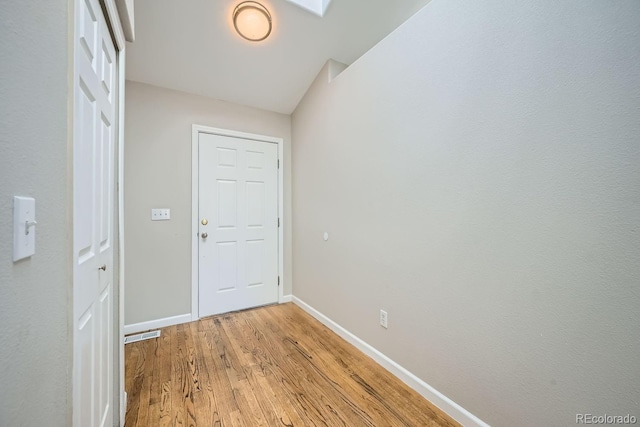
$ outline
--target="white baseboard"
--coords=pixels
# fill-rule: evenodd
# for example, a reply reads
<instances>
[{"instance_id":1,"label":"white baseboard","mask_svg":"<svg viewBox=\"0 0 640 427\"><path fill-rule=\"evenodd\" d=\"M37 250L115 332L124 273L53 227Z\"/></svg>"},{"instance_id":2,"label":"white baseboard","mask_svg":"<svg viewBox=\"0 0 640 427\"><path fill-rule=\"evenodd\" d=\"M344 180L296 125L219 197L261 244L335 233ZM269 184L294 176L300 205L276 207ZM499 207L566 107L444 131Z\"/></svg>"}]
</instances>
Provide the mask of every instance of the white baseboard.
<instances>
[{"instance_id":1,"label":"white baseboard","mask_svg":"<svg viewBox=\"0 0 640 427\"><path fill-rule=\"evenodd\" d=\"M153 329L157 329L169 326L190 322L192 321L191 313L186 314L168 317L134 324L126 325L124 327L124 334L126 335L136 333Z\"/></svg>"},{"instance_id":2,"label":"white baseboard","mask_svg":"<svg viewBox=\"0 0 640 427\"><path fill-rule=\"evenodd\" d=\"M351 344L370 357L380 365L402 381L444 412L466 427L490 427L490 426L450 399L397 363L326 316L296 297L292 297L293 302Z\"/></svg>"},{"instance_id":3,"label":"white baseboard","mask_svg":"<svg viewBox=\"0 0 640 427\"><path fill-rule=\"evenodd\" d=\"M133 324L127 325L124 326L124 335L146 331L189 322L199 319L194 319L190 313L188 314L178 315L165 318ZM290 294L283 296L280 303L284 303L291 302L294 297Z\"/></svg>"}]
</instances>

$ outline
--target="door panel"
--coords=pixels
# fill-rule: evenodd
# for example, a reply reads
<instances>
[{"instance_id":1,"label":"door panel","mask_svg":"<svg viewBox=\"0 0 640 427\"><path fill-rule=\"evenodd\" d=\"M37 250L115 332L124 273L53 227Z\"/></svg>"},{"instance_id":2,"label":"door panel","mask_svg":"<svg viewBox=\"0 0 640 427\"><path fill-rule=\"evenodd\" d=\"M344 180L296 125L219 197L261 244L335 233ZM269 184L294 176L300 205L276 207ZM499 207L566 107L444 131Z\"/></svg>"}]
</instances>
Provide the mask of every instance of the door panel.
<instances>
[{"instance_id":1,"label":"door panel","mask_svg":"<svg viewBox=\"0 0 640 427\"><path fill-rule=\"evenodd\" d=\"M278 241L277 144L210 134L199 133L199 255L199 313L200 317L277 302L278 296ZM201 222L206 219L206 225Z\"/></svg>"},{"instance_id":2,"label":"door panel","mask_svg":"<svg viewBox=\"0 0 640 427\"><path fill-rule=\"evenodd\" d=\"M76 27L74 49L74 116L73 175L74 273L73 287L74 325L73 395L73 425L77 427L113 426L113 336L113 288L114 276L113 265L114 201L115 97L113 91L115 87L115 49L103 13L97 0L76 0L75 7Z\"/></svg>"},{"instance_id":3,"label":"door panel","mask_svg":"<svg viewBox=\"0 0 640 427\"><path fill-rule=\"evenodd\" d=\"M247 182L246 185L247 210L246 214L247 218L247 228L260 228L265 226L264 215L264 210L266 202L265 197L265 182Z\"/></svg>"},{"instance_id":4,"label":"door panel","mask_svg":"<svg viewBox=\"0 0 640 427\"><path fill-rule=\"evenodd\" d=\"M74 368L78 379L74 381L74 391L79 390L79 399L73 402L79 407L74 409L74 426L86 425L89 426L93 425L94 418L92 400L92 388L93 384L92 379L92 361L94 357L94 350L92 338L94 334L94 323L93 306L79 319L75 336Z\"/></svg>"},{"instance_id":5,"label":"door panel","mask_svg":"<svg viewBox=\"0 0 640 427\"><path fill-rule=\"evenodd\" d=\"M263 285L264 273L263 266L265 262L265 241L261 239L259 240L251 240L247 241L246 250L247 248L247 263L246 267L247 275L246 277L247 281L247 287Z\"/></svg>"},{"instance_id":6,"label":"door panel","mask_svg":"<svg viewBox=\"0 0 640 427\"><path fill-rule=\"evenodd\" d=\"M113 236L113 219L114 202L113 193L114 167L113 160L114 146L113 127L102 114L102 118L101 123L100 154L97 159L100 161L98 172L99 210L99 223L98 227L99 237L99 250L101 253L112 249L111 244Z\"/></svg>"},{"instance_id":7,"label":"door panel","mask_svg":"<svg viewBox=\"0 0 640 427\"><path fill-rule=\"evenodd\" d=\"M106 419L112 416L110 413L112 394L112 357L113 355L111 343L113 342L112 325L112 312L113 304L111 291L112 287L110 283L103 287L102 295L100 295L99 300L100 325L99 344L97 356L98 360L99 378L102 380L96 382L99 392L97 401L99 410L98 419L101 420L99 426L111 426L113 421ZM107 382L103 379L109 379Z\"/></svg>"},{"instance_id":8,"label":"door panel","mask_svg":"<svg viewBox=\"0 0 640 427\"><path fill-rule=\"evenodd\" d=\"M237 182L230 180L217 180L218 192L218 229L235 229L237 226Z\"/></svg>"}]
</instances>

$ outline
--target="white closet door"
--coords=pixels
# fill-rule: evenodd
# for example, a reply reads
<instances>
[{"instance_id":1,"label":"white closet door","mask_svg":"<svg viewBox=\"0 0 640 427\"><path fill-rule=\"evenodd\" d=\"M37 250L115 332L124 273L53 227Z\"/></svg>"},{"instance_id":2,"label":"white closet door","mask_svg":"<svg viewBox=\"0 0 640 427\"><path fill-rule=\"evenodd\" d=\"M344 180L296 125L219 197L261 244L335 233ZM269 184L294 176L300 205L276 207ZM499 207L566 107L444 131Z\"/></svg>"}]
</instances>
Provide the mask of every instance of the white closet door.
<instances>
[{"instance_id":1,"label":"white closet door","mask_svg":"<svg viewBox=\"0 0 640 427\"><path fill-rule=\"evenodd\" d=\"M73 425L77 427L113 426L113 313L114 251L114 182L115 102L116 52L102 10L97 0L75 0L74 77L73 210L74 292Z\"/></svg>"}]
</instances>

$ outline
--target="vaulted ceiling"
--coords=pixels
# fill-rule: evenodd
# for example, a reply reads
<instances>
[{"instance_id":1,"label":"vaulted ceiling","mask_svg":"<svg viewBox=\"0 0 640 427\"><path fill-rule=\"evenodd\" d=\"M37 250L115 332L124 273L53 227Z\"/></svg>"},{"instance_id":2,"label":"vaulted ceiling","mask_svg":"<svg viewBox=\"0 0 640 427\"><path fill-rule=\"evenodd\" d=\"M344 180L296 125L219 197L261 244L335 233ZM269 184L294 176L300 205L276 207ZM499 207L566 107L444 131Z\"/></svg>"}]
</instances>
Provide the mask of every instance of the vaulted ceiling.
<instances>
[{"instance_id":1,"label":"vaulted ceiling","mask_svg":"<svg viewBox=\"0 0 640 427\"><path fill-rule=\"evenodd\" d=\"M332 0L322 18L286 0L259 0L270 10L273 21L273 32L267 40L257 43L244 40L235 33L231 19L233 8L243 0L135 0L136 41L127 45L127 79L146 83L287 114L292 112L322 66L330 58L346 64L352 63L426 4L430 0Z\"/></svg>"}]
</instances>

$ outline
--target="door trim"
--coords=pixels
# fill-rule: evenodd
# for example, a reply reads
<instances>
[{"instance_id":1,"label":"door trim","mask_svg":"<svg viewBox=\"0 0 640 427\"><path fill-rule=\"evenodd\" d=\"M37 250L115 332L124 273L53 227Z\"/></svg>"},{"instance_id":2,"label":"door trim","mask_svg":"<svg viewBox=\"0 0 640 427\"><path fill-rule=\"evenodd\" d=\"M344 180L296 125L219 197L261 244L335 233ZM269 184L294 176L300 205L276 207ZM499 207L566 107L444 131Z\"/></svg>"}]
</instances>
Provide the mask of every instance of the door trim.
<instances>
[{"instance_id":1,"label":"door trim","mask_svg":"<svg viewBox=\"0 0 640 427\"><path fill-rule=\"evenodd\" d=\"M115 222L118 245L116 249L118 270L114 278L117 282L118 299L114 301L117 317L113 326L115 344L118 354L118 383L114 382L114 393L117 393L118 413L114 413L114 418L119 417L119 425L124 426L126 411L125 371L124 348L124 303L125 281L125 246L124 223L124 156L125 134L124 130L125 116L125 77L126 39L120 15L115 0L99 0L104 5L105 15L114 42L116 53L116 67L117 71L116 82L118 98L116 104L116 124L117 128L116 141L115 169L116 174L115 201L117 205L117 211L115 215Z\"/></svg>"},{"instance_id":2,"label":"door trim","mask_svg":"<svg viewBox=\"0 0 640 427\"><path fill-rule=\"evenodd\" d=\"M278 216L280 220L280 226L278 230L278 273L280 280L278 291L278 303L284 302L284 296L283 292L284 286L284 267L283 263L284 257L284 250L283 246L284 238L284 224L288 219L284 217L284 199L283 195L284 183L283 175L284 169L283 158L284 160L283 149L284 144L282 138L268 136L192 124L192 228L191 241L192 245L191 258L192 262L191 281L192 286L191 297L191 317L193 322L199 319L199 246L198 227L199 219L198 215L199 201L199 135L203 133L278 144L278 159L280 167L278 169Z\"/></svg>"},{"instance_id":3,"label":"door trim","mask_svg":"<svg viewBox=\"0 0 640 427\"><path fill-rule=\"evenodd\" d=\"M116 154L114 158L116 171L116 185L115 189L117 209L115 221L118 245L117 250L117 260L118 270L114 278L117 282L117 300L113 301L116 307L117 319L113 326L115 343L114 347L117 348L118 372L118 383L114 382L114 392L118 393L117 398L119 412L113 416L119 418L119 425L124 426L127 406L125 386L124 329L125 260L124 207L124 154L125 134L124 130L125 116L125 76L126 40L122 23L115 0L99 0L105 5L106 17L113 38L116 51L116 66L117 70L116 83L117 87L116 120L117 131L116 138Z\"/></svg>"}]
</instances>

